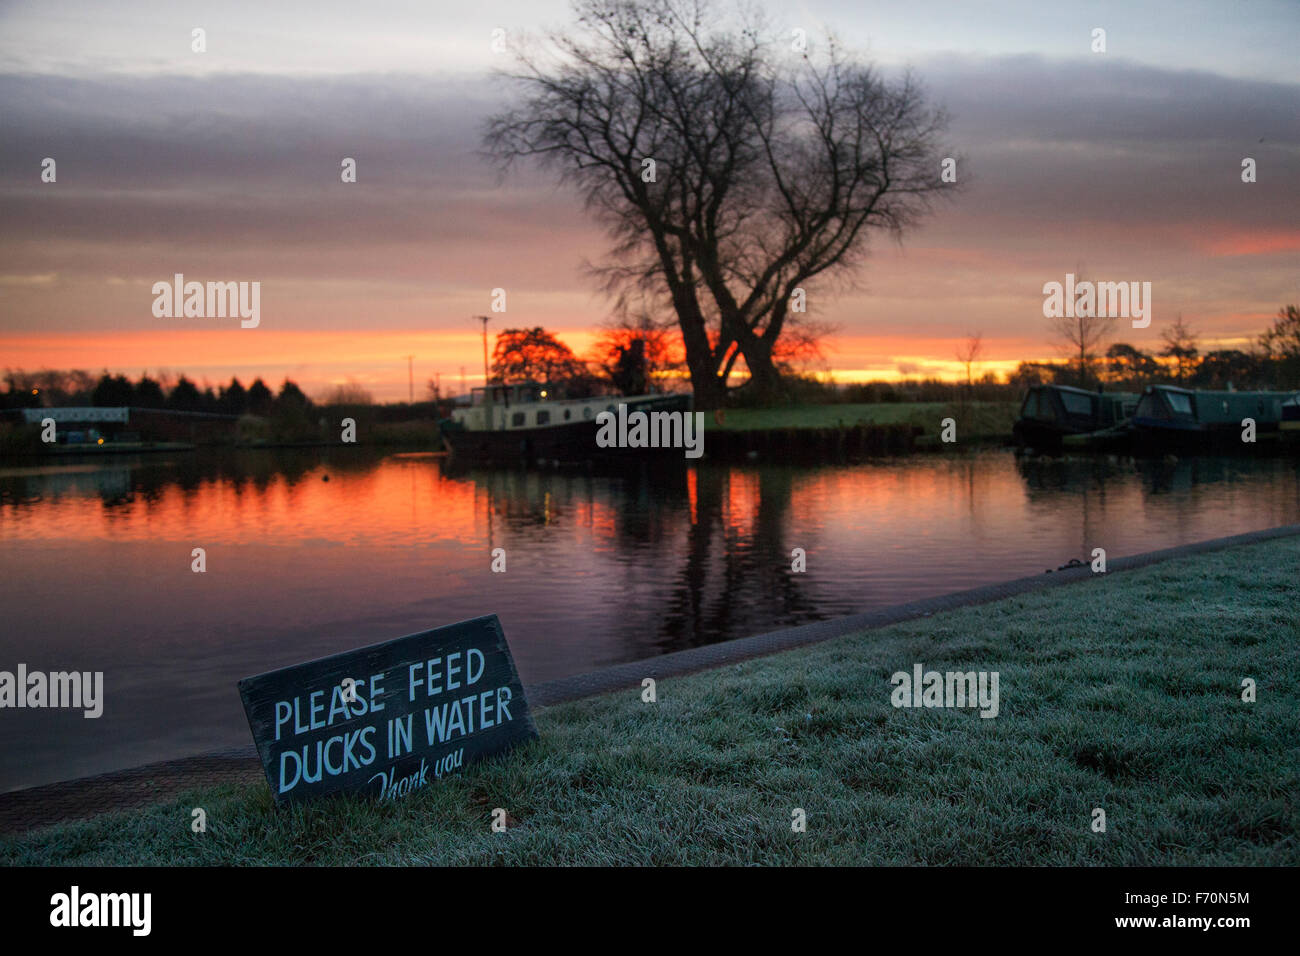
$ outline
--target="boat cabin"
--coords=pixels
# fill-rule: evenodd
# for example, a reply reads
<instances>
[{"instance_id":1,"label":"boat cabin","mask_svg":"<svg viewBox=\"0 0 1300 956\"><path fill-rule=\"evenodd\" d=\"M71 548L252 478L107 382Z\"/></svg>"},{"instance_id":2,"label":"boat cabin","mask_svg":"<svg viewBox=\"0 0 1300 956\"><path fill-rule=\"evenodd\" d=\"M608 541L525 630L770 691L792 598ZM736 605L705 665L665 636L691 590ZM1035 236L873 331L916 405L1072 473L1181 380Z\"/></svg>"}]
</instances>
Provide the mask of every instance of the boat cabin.
<instances>
[{"instance_id":1,"label":"boat cabin","mask_svg":"<svg viewBox=\"0 0 1300 956\"><path fill-rule=\"evenodd\" d=\"M1160 424L1166 427L1201 429L1240 429L1242 420L1250 417L1260 426L1275 426L1281 421L1284 401L1288 399L1287 393L1255 391L1249 392L1194 390L1169 385L1155 385L1146 387L1134 417L1150 424Z\"/></svg>"},{"instance_id":2,"label":"boat cabin","mask_svg":"<svg viewBox=\"0 0 1300 956\"><path fill-rule=\"evenodd\" d=\"M611 408L611 399L607 396L576 398L564 397L563 386L535 382L509 385L496 384L472 389L470 406L453 410L453 422L469 431L504 431L553 427L594 421L596 414Z\"/></svg>"},{"instance_id":3,"label":"boat cabin","mask_svg":"<svg viewBox=\"0 0 1300 956\"><path fill-rule=\"evenodd\" d=\"M1057 444L1064 435L1089 433L1117 425L1131 416L1137 406L1138 396L1134 394L1097 392L1064 385L1034 385L1029 388L1014 428L1015 434L1022 444L1038 447Z\"/></svg>"},{"instance_id":4,"label":"boat cabin","mask_svg":"<svg viewBox=\"0 0 1300 956\"><path fill-rule=\"evenodd\" d=\"M1300 393L1297 393L1290 398L1283 402L1281 408L1281 419L1279 427L1285 433L1300 438Z\"/></svg>"}]
</instances>

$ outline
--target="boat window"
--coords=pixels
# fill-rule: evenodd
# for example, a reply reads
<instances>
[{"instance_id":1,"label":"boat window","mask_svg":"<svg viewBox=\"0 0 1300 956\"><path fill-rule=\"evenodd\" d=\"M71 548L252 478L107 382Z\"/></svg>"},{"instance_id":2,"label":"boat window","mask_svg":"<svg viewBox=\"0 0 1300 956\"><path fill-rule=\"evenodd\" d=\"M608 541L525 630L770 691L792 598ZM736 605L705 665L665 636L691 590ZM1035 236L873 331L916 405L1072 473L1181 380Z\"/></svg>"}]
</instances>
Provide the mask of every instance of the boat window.
<instances>
[{"instance_id":1,"label":"boat window","mask_svg":"<svg viewBox=\"0 0 1300 956\"><path fill-rule=\"evenodd\" d=\"M571 415L571 410L566 408L564 411L564 418L566 421L570 419Z\"/></svg>"},{"instance_id":2,"label":"boat window","mask_svg":"<svg viewBox=\"0 0 1300 956\"><path fill-rule=\"evenodd\" d=\"M583 412L584 419L589 420L593 417L593 413L591 407L584 407Z\"/></svg>"},{"instance_id":3,"label":"boat window","mask_svg":"<svg viewBox=\"0 0 1300 956\"><path fill-rule=\"evenodd\" d=\"M536 414L536 424L539 425L548 424L550 419L550 411L538 411Z\"/></svg>"},{"instance_id":4,"label":"boat window","mask_svg":"<svg viewBox=\"0 0 1300 956\"><path fill-rule=\"evenodd\" d=\"M1170 406L1176 414L1192 415L1192 407L1190 397L1184 394L1175 392L1166 392L1165 397Z\"/></svg>"},{"instance_id":5,"label":"boat window","mask_svg":"<svg viewBox=\"0 0 1300 956\"><path fill-rule=\"evenodd\" d=\"M1147 418L1168 418L1169 416L1165 406L1159 400L1155 393L1143 395L1139 402L1134 415Z\"/></svg>"},{"instance_id":6,"label":"boat window","mask_svg":"<svg viewBox=\"0 0 1300 956\"><path fill-rule=\"evenodd\" d=\"M1059 393L1068 414L1075 415L1093 415L1092 396L1063 391Z\"/></svg>"},{"instance_id":7,"label":"boat window","mask_svg":"<svg viewBox=\"0 0 1300 956\"><path fill-rule=\"evenodd\" d=\"M525 413L521 412L515 412L512 417L512 426L517 427L525 425Z\"/></svg>"},{"instance_id":8,"label":"boat window","mask_svg":"<svg viewBox=\"0 0 1300 956\"><path fill-rule=\"evenodd\" d=\"M1056 409L1052 401L1048 390L1043 388L1032 388L1026 398L1022 413L1023 417L1033 420L1052 422L1056 420Z\"/></svg>"}]
</instances>

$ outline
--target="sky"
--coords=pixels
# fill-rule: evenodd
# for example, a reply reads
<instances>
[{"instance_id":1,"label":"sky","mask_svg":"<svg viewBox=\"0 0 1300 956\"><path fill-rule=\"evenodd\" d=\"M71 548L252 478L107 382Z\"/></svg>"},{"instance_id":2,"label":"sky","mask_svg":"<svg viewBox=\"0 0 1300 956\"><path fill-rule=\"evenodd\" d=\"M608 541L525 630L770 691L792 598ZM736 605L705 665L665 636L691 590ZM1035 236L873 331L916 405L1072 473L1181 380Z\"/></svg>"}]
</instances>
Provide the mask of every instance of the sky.
<instances>
[{"instance_id":1,"label":"sky","mask_svg":"<svg viewBox=\"0 0 1300 956\"><path fill-rule=\"evenodd\" d=\"M407 398L410 355L417 399L436 374L448 389L482 382L482 347L475 315L489 312L493 288L507 289L507 310L489 328L543 325L581 354L613 308L584 267L603 258L609 242L576 195L536 168L499 175L480 154L483 123L517 94L496 72L510 62L491 48L494 29L514 38L572 22L565 2L395 3L116 3L0 2L0 367L182 372L209 381L295 378L313 395L350 380L388 401ZM904 237L872 236L864 263L839 281L809 288L809 312L836 330L823 344L827 370L839 381L959 374L955 353L969 332L984 336L981 371L1005 372L1021 360L1059 357L1042 310L1043 284L1080 270L1100 280L1152 282L1153 323L1118 337L1143 349L1158 350L1160 331L1180 313L1211 348L1245 346L1286 302L1300 302L1300 67L1294 54L1300 2L883 3L829 2L766 4L776 29L834 30L841 43L890 75L909 67L953 117L947 136L964 190ZM261 282L261 323L154 316L152 285L178 273L189 279ZM342 158L357 160L357 183L340 182ZM1244 157L1256 159L1257 182L1240 181ZM1092 30L1106 30L1106 53L1092 53ZM56 159L56 182L40 181L45 157ZM207 50L194 52L191 30L202 27Z\"/></svg>"}]
</instances>

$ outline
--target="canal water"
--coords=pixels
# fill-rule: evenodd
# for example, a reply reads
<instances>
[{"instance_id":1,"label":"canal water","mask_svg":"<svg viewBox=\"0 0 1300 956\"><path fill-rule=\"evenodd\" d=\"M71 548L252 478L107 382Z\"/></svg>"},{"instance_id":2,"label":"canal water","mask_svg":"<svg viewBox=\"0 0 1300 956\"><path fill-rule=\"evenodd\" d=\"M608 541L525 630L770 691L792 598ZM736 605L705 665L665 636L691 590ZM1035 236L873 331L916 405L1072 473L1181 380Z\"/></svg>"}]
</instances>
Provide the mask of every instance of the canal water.
<instances>
[{"instance_id":1,"label":"canal water","mask_svg":"<svg viewBox=\"0 0 1300 956\"><path fill-rule=\"evenodd\" d=\"M439 457L354 450L211 452L47 464L30 462L0 464L0 669L104 671L104 716L85 720L79 711L0 711L0 791L215 749L252 745L235 684L241 677L486 613L499 614L525 684L686 648L1041 572L1104 547L1111 558L1300 520L1300 477L1295 459L1197 459L1138 463L1122 460L1024 461L1003 450L960 456L918 456L847 466L713 465L615 475L453 470ZM807 572L791 572L794 548L806 551ZM491 572L493 550L505 549L506 573ZM192 571L194 548L206 552L206 572Z\"/></svg>"}]
</instances>

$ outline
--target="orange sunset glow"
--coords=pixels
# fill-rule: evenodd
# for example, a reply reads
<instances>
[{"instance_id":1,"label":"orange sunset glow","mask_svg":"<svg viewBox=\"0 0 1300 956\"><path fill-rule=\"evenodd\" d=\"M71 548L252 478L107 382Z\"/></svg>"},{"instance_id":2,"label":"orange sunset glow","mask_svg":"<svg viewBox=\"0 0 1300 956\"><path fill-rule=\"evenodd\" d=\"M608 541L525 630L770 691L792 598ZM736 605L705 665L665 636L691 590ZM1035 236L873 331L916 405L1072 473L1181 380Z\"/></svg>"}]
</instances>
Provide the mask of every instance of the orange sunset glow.
<instances>
[{"instance_id":1,"label":"orange sunset glow","mask_svg":"<svg viewBox=\"0 0 1300 956\"><path fill-rule=\"evenodd\" d=\"M319 38L291 55L257 32L198 59L161 55L162 47L106 21L73 46L17 13L31 37L5 87L6 131L0 158L0 364L10 368L184 374L201 383L295 380L312 396L341 383L361 384L381 402L427 397L426 382L440 377L444 393L482 383L482 343L474 316L491 313L490 333L542 325L582 357L615 309L588 268L606 262L612 242L579 193L533 164L498 172L484 157L483 125L515 96L468 23L439 40L439 55L413 57L322 12ZM1005 376L1021 363L1062 357L1042 312L1044 284L1079 270L1098 280L1151 282L1154 320L1148 329L1116 329L1115 340L1153 353L1176 315L1194 326L1204 349L1246 347L1284 303L1300 299L1295 70L1292 58L1267 56L1268 42L1226 21L1205 35L1235 38L1188 53L1143 19L1143 43L1101 60L1065 42L1062 27L1021 22L995 30L971 13L941 38L882 9L841 9L824 10L850 48L869 51L888 74L911 66L951 117L945 143L959 158L960 194L935 206L900 237L873 231L861 260L840 276L808 285L808 317L829 329L806 372L841 383L965 377L955 351L975 331L985 345L973 374ZM262 322L154 317L150 287L179 273L198 281L260 282ZM566 5L503 4L511 29L534 29ZM159 132L157 117L184 116L202 133L194 139ZM340 156L356 159L356 182L340 182ZM41 157L58 159L57 182L41 181ZM494 289L509 293L505 312L491 311ZM1246 157L1259 167L1255 182L1240 175ZM182 23L158 23L158 39Z\"/></svg>"}]
</instances>

